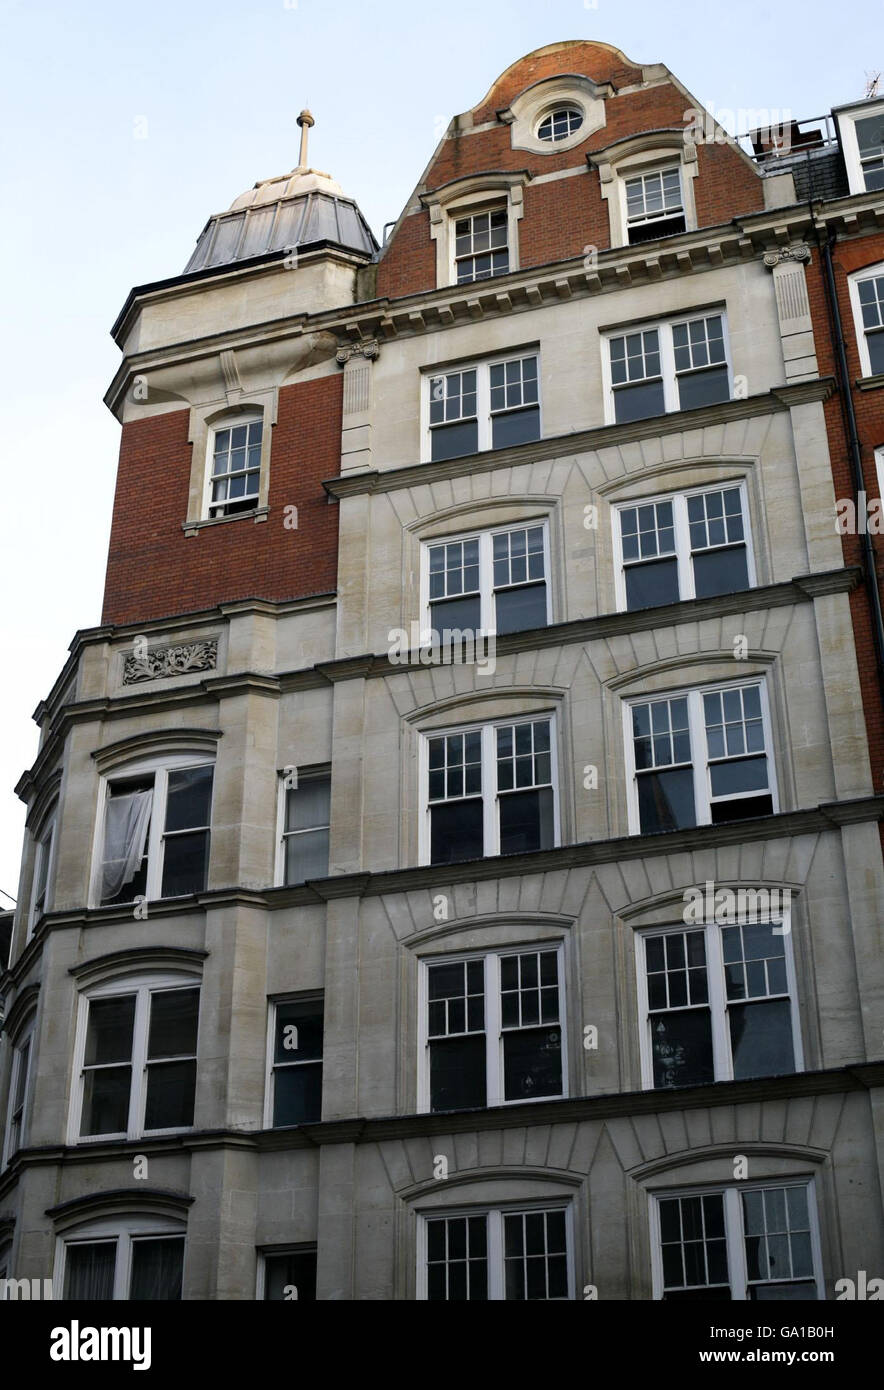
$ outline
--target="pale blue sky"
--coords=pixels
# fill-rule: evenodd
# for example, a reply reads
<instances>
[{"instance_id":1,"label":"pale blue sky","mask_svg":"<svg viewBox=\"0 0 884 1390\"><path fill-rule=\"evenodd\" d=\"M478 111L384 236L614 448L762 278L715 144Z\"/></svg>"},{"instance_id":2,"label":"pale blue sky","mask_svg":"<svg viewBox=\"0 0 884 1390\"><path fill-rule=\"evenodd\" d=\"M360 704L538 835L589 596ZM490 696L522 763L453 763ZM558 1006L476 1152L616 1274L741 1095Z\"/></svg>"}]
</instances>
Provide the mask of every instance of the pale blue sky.
<instances>
[{"instance_id":1,"label":"pale blue sky","mask_svg":"<svg viewBox=\"0 0 884 1390\"><path fill-rule=\"evenodd\" d=\"M0 349L0 380L5 398L2 520L3 649L6 653L0 762L0 889L17 895L23 809L11 789L38 748L31 712L54 682L75 631L99 622L119 430L101 400L119 358L108 331L131 286L180 273L206 219L259 179L289 170L298 162L297 112L308 101L318 122L311 136L311 163L331 173L360 204L377 235L399 212L451 116L476 104L502 70L521 55L549 42L586 37L615 44L636 62L665 62L700 102L716 111L766 109L807 118L862 95L866 71L884 65L881 0L806 0L800 5L773 5L756 0L595 0L453 0L426 6L414 0L155 0L134 6L110 0L0 0L0 39L5 56L0 105L0 152L5 215L0 220L5 328Z\"/></svg>"}]
</instances>

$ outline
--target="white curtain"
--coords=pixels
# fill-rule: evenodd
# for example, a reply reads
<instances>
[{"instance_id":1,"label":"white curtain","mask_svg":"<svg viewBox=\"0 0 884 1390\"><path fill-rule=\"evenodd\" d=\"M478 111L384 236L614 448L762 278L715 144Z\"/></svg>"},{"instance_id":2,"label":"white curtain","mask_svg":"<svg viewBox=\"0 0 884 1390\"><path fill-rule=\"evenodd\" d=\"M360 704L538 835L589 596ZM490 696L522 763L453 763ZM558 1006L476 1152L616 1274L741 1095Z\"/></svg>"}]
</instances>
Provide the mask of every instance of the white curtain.
<instances>
[{"instance_id":1,"label":"white curtain","mask_svg":"<svg viewBox=\"0 0 884 1390\"><path fill-rule=\"evenodd\" d=\"M123 887L133 879L141 863L144 853L150 819L153 794L151 790L140 790L126 795L109 797L107 807L102 885L102 902L112 899L119 895Z\"/></svg>"}]
</instances>

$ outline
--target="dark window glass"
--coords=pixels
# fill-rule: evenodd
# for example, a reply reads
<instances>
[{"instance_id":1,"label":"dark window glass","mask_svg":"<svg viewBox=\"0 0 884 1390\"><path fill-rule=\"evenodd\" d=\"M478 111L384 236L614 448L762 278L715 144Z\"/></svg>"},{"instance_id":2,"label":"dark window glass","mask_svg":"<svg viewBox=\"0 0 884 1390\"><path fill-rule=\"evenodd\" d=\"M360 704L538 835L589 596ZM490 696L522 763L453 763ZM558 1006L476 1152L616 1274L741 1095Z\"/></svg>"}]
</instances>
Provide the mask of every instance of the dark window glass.
<instances>
[{"instance_id":1,"label":"dark window glass","mask_svg":"<svg viewBox=\"0 0 884 1390\"><path fill-rule=\"evenodd\" d=\"M453 1217L436 1219L427 1221L427 1296L430 1301L486 1301L488 1296L487 1251L487 1217L483 1215L474 1217Z\"/></svg>"},{"instance_id":2,"label":"dark window glass","mask_svg":"<svg viewBox=\"0 0 884 1390\"><path fill-rule=\"evenodd\" d=\"M816 1301L818 1297L817 1286L813 1281L802 1281L795 1283L780 1283L760 1285L751 1285L748 1290L748 1297L750 1301Z\"/></svg>"},{"instance_id":3,"label":"dark window glass","mask_svg":"<svg viewBox=\"0 0 884 1390\"><path fill-rule=\"evenodd\" d=\"M199 1006L199 990L195 988L181 989L155 992L152 996L148 1048L148 1059L192 1054L196 1052Z\"/></svg>"},{"instance_id":4,"label":"dark window glass","mask_svg":"<svg viewBox=\"0 0 884 1390\"><path fill-rule=\"evenodd\" d=\"M540 414L538 406L492 415L492 448L498 449L540 439Z\"/></svg>"},{"instance_id":5,"label":"dark window glass","mask_svg":"<svg viewBox=\"0 0 884 1390\"><path fill-rule=\"evenodd\" d=\"M68 1300L87 1301L110 1301L113 1297L116 1254L116 1240L105 1242L94 1242L68 1245L65 1254L64 1298Z\"/></svg>"},{"instance_id":6,"label":"dark window glass","mask_svg":"<svg viewBox=\"0 0 884 1390\"><path fill-rule=\"evenodd\" d=\"M650 1022L651 1031L654 1083L655 1087L669 1087L702 1084L714 1081L711 1016L704 1008L652 1014Z\"/></svg>"},{"instance_id":7,"label":"dark window glass","mask_svg":"<svg viewBox=\"0 0 884 1390\"><path fill-rule=\"evenodd\" d=\"M790 1005L788 1000L778 999L738 1005L731 1003L728 1010L734 1073L735 1079L793 1073L795 1069Z\"/></svg>"},{"instance_id":8,"label":"dark window glass","mask_svg":"<svg viewBox=\"0 0 884 1390\"><path fill-rule=\"evenodd\" d=\"M265 1276L264 1299L272 1301L279 1300L316 1301L316 1277L317 1255L315 1250L265 1254Z\"/></svg>"},{"instance_id":9,"label":"dark window glass","mask_svg":"<svg viewBox=\"0 0 884 1390\"><path fill-rule=\"evenodd\" d=\"M193 1122L196 1075L195 1056L198 1024L199 989L190 988L176 991L158 991L152 994L147 1059L147 1088L144 1125L146 1130L189 1127Z\"/></svg>"},{"instance_id":10,"label":"dark window glass","mask_svg":"<svg viewBox=\"0 0 884 1390\"><path fill-rule=\"evenodd\" d=\"M561 1029L557 1026L553 1028L522 1029L504 1032L504 1096L507 1101L531 1099L542 1096L556 1096L562 1094Z\"/></svg>"},{"instance_id":11,"label":"dark window glass","mask_svg":"<svg viewBox=\"0 0 884 1390\"><path fill-rule=\"evenodd\" d=\"M484 1032L432 1040L430 1044L430 1090L432 1111L438 1111L482 1107L486 1105L486 1045Z\"/></svg>"},{"instance_id":12,"label":"dark window glass","mask_svg":"<svg viewBox=\"0 0 884 1390\"><path fill-rule=\"evenodd\" d=\"M435 640L441 644L456 640L450 634L457 632L465 632L474 633L481 629L481 599L477 596L449 599L430 603L431 629L435 635Z\"/></svg>"},{"instance_id":13,"label":"dark window glass","mask_svg":"<svg viewBox=\"0 0 884 1390\"><path fill-rule=\"evenodd\" d=\"M276 1006L274 1049L274 1093L273 1126L277 1127L319 1121L321 1117L322 1084L323 1009L316 999L283 1002Z\"/></svg>"},{"instance_id":14,"label":"dark window glass","mask_svg":"<svg viewBox=\"0 0 884 1390\"><path fill-rule=\"evenodd\" d=\"M728 372L727 366L723 366L677 376L680 409L685 410L728 400L730 395Z\"/></svg>"},{"instance_id":15,"label":"dark window glass","mask_svg":"<svg viewBox=\"0 0 884 1390\"><path fill-rule=\"evenodd\" d=\"M326 775L306 779L286 792L285 853L285 883L290 884L303 883L310 879L327 877L329 863L330 777Z\"/></svg>"},{"instance_id":16,"label":"dark window glass","mask_svg":"<svg viewBox=\"0 0 884 1390\"><path fill-rule=\"evenodd\" d=\"M478 452L478 424L476 420L459 421L434 427L431 431L431 460L436 461Z\"/></svg>"},{"instance_id":17,"label":"dark window glass","mask_svg":"<svg viewBox=\"0 0 884 1390\"><path fill-rule=\"evenodd\" d=\"M131 1086L131 1057L135 1010L135 995L90 1000L85 1055L84 1095L81 1122L81 1135L127 1132Z\"/></svg>"},{"instance_id":18,"label":"dark window glass","mask_svg":"<svg viewBox=\"0 0 884 1390\"><path fill-rule=\"evenodd\" d=\"M768 770L766 756L757 757L737 758L721 762L710 763L711 793L713 797L734 796L740 793L765 789L768 787Z\"/></svg>"},{"instance_id":19,"label":"dark window glass","mask_svg":"<svg viewBox=\"0 0 884 1390\"><path fill-rule=\"evenodd\" d=\"M484 852L483 829L483 805L481 797L432 805L430 809L431 825L431 863L455 863L481 857Z\"/></svg>"},{"instance_id":20,"label":"dark window glass","mask_svg":"<svg viewBox=\"0 0 884 1390\"><path fill-rule=\"evenodd\" d=\"M147 1093L144 1125L146 1130L153 1130L189 1127L193 1122L196 1075L196 1060L156 1063L151 1065L148 1072Z\"/></svg>"},{"instance_id":21,"label":"dark window glass","mask_svg":"<svg viewBox=\"0 0 884 1390\"><path fill-rule=\"evenodd\" d=\"M165 839L161 896L166 897L184 896L203 891L206 887L209 845L209 831L200 831L187 834L176 834Z\"/></svg>"},{"instance_id":22,"label":"dark window glass","mask_svg":"<svg viewBox=\"0 0 884 1390\"><path fill-rule=\"evenodd\" d=\"M614 393L615 409L615 418L617 423L625 423L655 416L665 412L664 390L662 380L638 383L617 388Z\"/></svg>"},{"instance_id":23,"label":"dark window glass","mask_svg":"<svg viewBox=\"0 0 884 1390\"><path fill-rule=\"evenodd\" d=\"M508 793L499 797L500 837L500 854L507 854L552 848L554 844L553 792L550 786L527 791Z\"/></svg>"},{"instance_id":24,"label":"dark window glass","mask_svg":"<svg viewBox=\"0 0 884 1390\"><path fill-rule=\"evenodd\" d=\"M95 999L90 1002L86 1045L85 1062L87 1066L127 1061L131 1058L132 1038L134 1024L136 995Z\"/></svg>"},{"instance_id":25,"label":"dark window glass","mask_svg":"<svg viewBox=\"0 0 884 1390\"><path fill-rule=\"evenodd\" d=\"M209 826L213 776L213 766L171 770L168 775L168 787L165 828L167 832Z\"/></svg>"},{"instance_id":26,"label":"dark window glass","mask_svg":"<svg viewBox=\"0 0 884 1390\"><path fill-rule=\"evenodd\" d=\"M871 374L875 375L884 373L884 331L867 333L866 338L869 353Z\"/></svg>"},{"instance_id":27,"label":"dark window glass","mask_svg":"<svg viewBox=\"0 0 884 1390\"><path fill-rule=\"evenodd\" d=\"M632 225L629 229L629 244L636 244L667 236L684 232L686 228L684 215L680 215L648 222Z\"/></svg>"},{"instance_id":28,"label":"dark window glass","mask_svg":"<svg viewBox=\"0 0 884 1390\"><path fill-rule=\"evenodd\" d=\"M637 782L641 832L646 833L692 827L696 825L692 768L687 767L639 773Z\"/></svg>"},{"instance_id":29,"label":"dark window glass","mask_svg":"<svg viewBox=\"0 0 884 1390\"><path fill-rule=\"evenodd\" d=\"M108 1067L87 1071L84 1078L84 1090L81 1135L86 1136L100 1134L125 1133L128 1128L128 1120L131 1084L131 1065L117 1067Z\"/></svg>"},{"instance_id":30,"label":"dark window glass","mask_svg":"<svg viewBox=\"0 0 884 1390\"><path fill-rule=\"evenodd\" d=\"M547 622L547 605L546 584L542 583L518 588L498 590L495 595L495 630L498 635L545 626Z\"/></svg>"},{"instance_id":31,"label":"dark window glass","mask_svg":"<svg viewBox=\"0 0 884 1390\"><path fill-rule=\"evenodd\" d=\"M679 600L677 560L673 557L637 565L629 565L625 569L627 608L633 610L668 604Z\"/></svg>"},{"instance_id":32,"label":"dark window glass","mask_svg":"<svg viewBox=\"0 0 884 1390\"><path fill-rule=\"evenodd\" d=\"M714 550L695 553L692 558L695 589L698 598L745 590L749 585L747 552L744 545L731 548Z\"/></svg>"},{"instance_id":33,"label":"dark window glass","mask_svg":"<svg viewBox=\"0 0 884 1390\"><path fill-rule=\"evenodd\" d=\"M179 1237L139 1239L133 1240L130 1291L130 1300L170 1301L180 1300L182 1295L184 1240Z\"/></svg>"},{"instance_id":34,"label":"dark window glass","mask_svg":"<svg viewBox=\"0 0 884 1390\"><path fill-rule=\"evenodd\" d=\"M748 797L731 800L713 802L711 808L713 824L718 824L772 814L773 810L773 804L771 795Z\"/></svg>"}]
</instances>

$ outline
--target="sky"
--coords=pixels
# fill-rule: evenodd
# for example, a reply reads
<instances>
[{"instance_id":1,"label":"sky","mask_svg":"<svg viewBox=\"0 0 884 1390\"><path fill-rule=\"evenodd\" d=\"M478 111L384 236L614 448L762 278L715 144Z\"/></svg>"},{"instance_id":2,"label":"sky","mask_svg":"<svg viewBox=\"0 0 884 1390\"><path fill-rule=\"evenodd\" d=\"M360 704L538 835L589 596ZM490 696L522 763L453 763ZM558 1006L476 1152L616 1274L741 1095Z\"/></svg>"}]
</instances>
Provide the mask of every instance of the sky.
<instances>
[{"instance_id":1,"label":"sky","mask_svg":"<svg viewBox=\"0 0 884 1390\"><path fill-rule=\"evenodd\" d=\"M12 788L38 751L33 709L52 687L76 631L99 623L120 428L101 400L120 359L108 332L131 286L180 274L206 219L260 179L286 172L298 163L297 112L308 103L315 117L309 159L356 198L377 236L399 213L451 117L476 105L500 73L518 57L548 43L589 37L613 44L637 63L663 62L732 132L749 124L739 113L770 111L773 119L813 117L864 94L867 77L884 66L884 11L879 0L806 0L799 6L743 0L454 0L428 5L411 0L158 0L136 5L113 0L0 0L0 43L6 58L0 92L0 277L5 330L0 336L0 394L5 404L0 450L0 638L7 662L0 692L0 891L17 896L24 809Z\"/></svg>"}]
</instances>

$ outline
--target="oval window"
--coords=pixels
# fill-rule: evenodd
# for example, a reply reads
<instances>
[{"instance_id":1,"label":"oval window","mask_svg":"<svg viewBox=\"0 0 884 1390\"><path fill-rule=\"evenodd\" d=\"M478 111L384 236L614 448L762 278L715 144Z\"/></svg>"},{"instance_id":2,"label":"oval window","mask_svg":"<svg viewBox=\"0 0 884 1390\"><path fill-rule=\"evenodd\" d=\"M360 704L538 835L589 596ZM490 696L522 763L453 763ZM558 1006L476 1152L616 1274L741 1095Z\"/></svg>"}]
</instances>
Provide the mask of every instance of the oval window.
<instances>
[{"instance_id":1,"label":"oval window","mask_svg":"<svg viewBox=\"0 0 884 1390\"><path fill-rule=\"evenodd\" d=\"M537 129L537 138L551 143L555 143L565 140L581 127L583 123L583 112L576 107L571 106L557 108L547 114L540 122Z\"/></svg>"}]
</instances>

